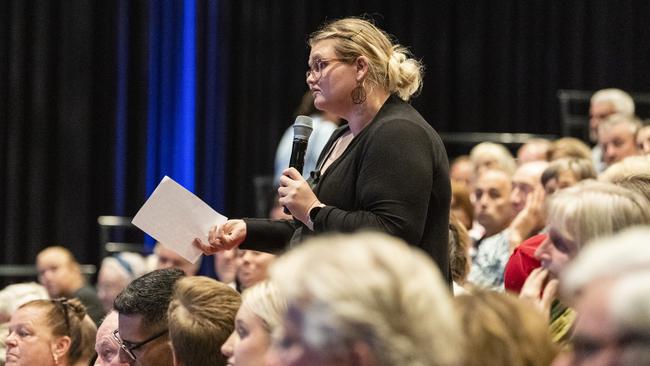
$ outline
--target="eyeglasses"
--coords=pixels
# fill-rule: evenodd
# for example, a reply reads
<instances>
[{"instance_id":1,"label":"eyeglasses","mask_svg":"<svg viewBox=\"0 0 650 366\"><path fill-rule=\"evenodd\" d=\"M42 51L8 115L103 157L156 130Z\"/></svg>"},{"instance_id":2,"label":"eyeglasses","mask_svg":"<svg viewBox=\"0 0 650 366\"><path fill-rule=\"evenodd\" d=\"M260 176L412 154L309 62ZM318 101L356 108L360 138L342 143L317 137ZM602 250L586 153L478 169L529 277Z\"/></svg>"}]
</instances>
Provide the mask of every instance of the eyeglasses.
<instances>
[{"instance_id":1,"label":"eyeglasses","mask_svg":"<svg viewBox=\"0 0 650 366\"><path fill-rule=\"evenodd\" d=\"M339 62L345 62L350 60L346 58L331 58L329 59L318 59L314 61L309 65L309 69L306 72L306 76L307 80L311 75L315 80L319 80L322 75L322 71L326 68L332 63Z\"/></svg>"},{"instance_id":2,"label":"eyeglasses","mask_svg":"<svg viewBox=\"0 0 650 366\"><path fill-rule=\"evenodd\" d=\"M168 330L166 329L141 342L128 346L125 345L119 335L119 330L115 329L112 334L114 339L117 341L121 349L130 357L134 360L136 360L136 356L133 351L141 347L166 334L167 334Z\"/></svg>"}]
</instances>

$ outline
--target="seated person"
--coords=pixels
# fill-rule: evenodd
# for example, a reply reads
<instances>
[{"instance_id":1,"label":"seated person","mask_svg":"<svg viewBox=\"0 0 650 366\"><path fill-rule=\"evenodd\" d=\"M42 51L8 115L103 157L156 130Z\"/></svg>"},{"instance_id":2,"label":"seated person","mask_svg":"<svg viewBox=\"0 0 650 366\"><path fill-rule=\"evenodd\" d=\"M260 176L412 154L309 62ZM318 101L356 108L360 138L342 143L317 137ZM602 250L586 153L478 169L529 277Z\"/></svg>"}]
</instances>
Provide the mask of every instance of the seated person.
<instances>
[{"instance_id":1,"label":"seated person","mask_svg":"<svg viewBox=\"0 0 650 366\"><path fill-rule=\"evenodd\" d=\"M517 164L522 165L529 162L538 161L548 161L548 155L552 145L551 141L541 138L534 138L529 140L525 143L521 145L517 151Z\"/></svg>"},{"instance_id":2,"label":"seated person","mask_svg":"<svg viewBox=\"0 0 650 366\"><path fill-rule=\"evenodd\" d=\"M0 291L0 365L3 365L5 361L6 349L5 340L8 334L7 329L8 323L12 315L19 306L33 300L44 299L48 299L49 297L45 288L37 283L32 282L30 283L22 283L9 285Z\"/></svg>"},{"instance_id":3,"label":"seated person","mask_svg":"<svg viewBox=\"0 0 650 366\"><path fill-rule=\"evenodd\" d=\"M400 239L383 234L366 232L352 235L334 235L327 237L315 237L278 258L271 268L271 280L286 299L288 307L274 347L278 364L310 365L460 365L464 351L460 327L452 304L450 291L437 266L423 251L409 246Z\"/></svg>"},{"instance_id":4,"label":"seated person","mask_svg":"<svg viewBox=\"0 0 650 366\"><path fill-rule=\"evenodd\" d=\"M118 294L134 279L146 273L146 267L144 259L141 255L134 253L122 252L107 257L103 259L98 275L97 286L97 295L102 304L104 311L107 313L112 310L113 303Z\"/></svg>"},{"instance_id":5,"label":"seated person","mask_svg":"<svg viewBox=\"0 0 650 366\"><path fill-rule=\"evenodd\" d=\"M9 334L6 340L7 344L7 350L6 365L29 366L37 365L42 366L67 366L88 365L94 352L93 347L95 337L96 327L87 315L84 307L79 300L62 298L54 300L34 300L20 306L12 316L9 325Z\"/></svg>"},{"instance_id":6,"label":"seated person","mask_svg":"<svg viewBox=\"0 0 650 366\"><path fill-rule=\"evenodd\" d=\"M43 249L37 256L36 263L39 283L45 287L51 299L63 297L79 299L85 307L88 314L97 325L104 315L103 307L97 296L95 289L86 283L86 280L81 272L80 266L70 251L66 248L59 246L54 246Z\"/></svg>"},{"instance_id":7,"label":"seated person","mask_svg":"<svg viewBox=\"0 0 650 366\"><path fill-rule=\"evenodd\" d=\"M174 360L174 365L209 366L226 366L226 359L220 352L221 345L225 343L228 337L233 331L235 323L235 315L241 303L240 295L233 289L225 284L204 276L193 276L180 279L175 285L173 297L168 309L168 315L169 334Z\"/></svg>"},{"instance_id":8,"label":"seated person","mask_svg":"<svg viewBox=\"0 0 650 366\"><path fill-rule=\"evenodd\" d=\"M551 340L546 319L524 302L510 295L496 292L476 289L469 294L458 296L454 299L459 314L467 349L465 366L510 366L514 365L539 366L548 366L557 354L557 349Z\"/></svg>"},{"instance_id":9,"label":"seated person","mask_svg":"<svg viewBox=\"0 0 650 366\"><path fill-rule=\"evenodd\" d=\"M95 349L97 356L94 366L127 366L129 363L120 362L119 351L121 347L113 335L114 330L118 328L118 313L112 309L106 316L100 325L97 331L95 343Z\"/></svg>"},{"instance_id":10,"label":"seated person","mask_svg":"<svg viewBox=\"0 0 650 366\"><path fill-rule=\"evenodd\" d=\"M617 162L618 162L629 156L640 155L636 141L636 136L641 126L640 122L636 118L617 115L613 115L600 124L598 130L598 143L602 148L602 160L606 168Z\"/></svg>"},{"instance_id":11,"label":"seated person","mask_svg":"<svg viewBox=\"0 0 650 366\"><path fill-rule=\"evenodd\" d=\"M132 364L146 365L173 366L173 357L168 335L167 311L172 298L173 289L176 282L184 276L184 272L176 267L167 269L155 270L132 281L117 297L114 304L114 308L118 314L118 328L112 333L120 345L120 361Z\"/></svg>"},{"instance_id":12,"label":"seated person","mask_svg":"<svg viewBox=\"0 0 650 366\"><path fill-rule=\"evenodd\" d=\"M221 348L221 352L228 359L228 364L233 366L264 365L271 343L272 334L277 330L282 322L282 318L286 312L287 305L283 298L279 295L275 286L266 280L244 291L242 297L242 303L236 316L235 325L235 330Z\"/></svg>"},{"instance_id":13,"label":"seated person","mask_svg":"<svg viewBox=\"0 0 650 366\"><path fill-rule=\"evenodd\" d=\"M192 276L197 274L201 265L201 258L195 263L191 263L174 251L166 247L164 244L157 242L154 248L154 254L147 259L154 262L153 269L157 270L169 268L177 268L182 270L186 276Z\"/></svg>"},{"instance_id":14,"label":"seated person","mask_svg":"<svg viewBox=\"0 0 650 366\"><path fill-rule=\"evenodd\" d=\"M268 278L268 268L275 259L275 255L268 253L250 250L238 250L237 280L242 291Z\"/></svg>"}]
</instances>

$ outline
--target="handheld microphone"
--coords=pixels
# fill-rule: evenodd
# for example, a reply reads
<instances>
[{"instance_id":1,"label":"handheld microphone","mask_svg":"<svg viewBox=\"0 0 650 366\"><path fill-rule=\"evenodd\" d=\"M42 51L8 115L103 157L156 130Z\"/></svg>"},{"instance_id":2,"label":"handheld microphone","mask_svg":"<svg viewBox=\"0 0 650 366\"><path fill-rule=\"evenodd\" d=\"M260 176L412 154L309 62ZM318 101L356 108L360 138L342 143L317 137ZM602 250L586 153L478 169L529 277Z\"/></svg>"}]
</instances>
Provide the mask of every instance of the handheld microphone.
<instances>
[{"instance_id":1,"label":"handheld microphone","mask_svg":"<svg viewBox=\"0 0 650 366\"><path fill-rule=\"evenodd\" d=\"M307 147L309 138L313 130L313 123L312 118L302 115L297 116L293 126L294 136L289 166L295 168L302 176ZM287 214L291 214L285 206L284 211Z\"/></svg>"}]
</instances>

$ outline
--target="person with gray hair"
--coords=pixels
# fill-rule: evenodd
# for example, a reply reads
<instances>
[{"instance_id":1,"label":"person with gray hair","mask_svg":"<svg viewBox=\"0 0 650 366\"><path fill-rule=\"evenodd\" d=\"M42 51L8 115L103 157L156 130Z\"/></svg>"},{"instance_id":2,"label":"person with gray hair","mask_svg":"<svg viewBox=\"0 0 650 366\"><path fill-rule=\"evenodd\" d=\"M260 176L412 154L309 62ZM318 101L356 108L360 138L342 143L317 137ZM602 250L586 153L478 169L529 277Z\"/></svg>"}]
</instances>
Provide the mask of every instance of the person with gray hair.
<instances>
[{"instance_id":1,"label":"person with gray hair","mask_svg":"<svg viewBox=\"0 0 650 366\"><path fill-rule=\"evenodd\" d=\"M614 88L598 90L591 98L590 102L589 117L589 137L591 142L596 144L592 150L592 158L595 167L598 172L603 171L605 167L603 164L603 149L599 141L599 130L601 123L611 116L616 115L620 115L631 118L634 117L635 111L634 101L630 95L622 90Z\"/></svg>"},{"instance_id":2,"label":"person with gray hair","mask_svg":"<svg viewBox=\"0 0 650 366\"><path fill-rule=\"evenodd\" d=\"M640 121L634 117L618 115L613 115L600 123L598 131L598 142L602 149L602 160L607 168L615 163L620 161L627 157L632 156L639 155L640 152L636 142L636 136L641 127Z\"/></svg>"},{"instance_id":3,"label":"person with gray hair","mask_svg":"<svg viewBox=\"0 0 650 366\"><path fill-rule=\"evenodd\" d=\"M271 280L276 283L281 294L287 299L288 309L275 346L281 365L366 365L371 366L408 365L412 366L455 365L462 364L463 342L459 323L451 299L451 294L435 264L421 250L410 247L400 240L383 234L372 233L315 238L281 256L271 267Z\"/></svg>"},{"instance_id":4,"label":"person with gray hair","mask_svg":"<svg viewBox=\"0 0 650 366\"><path fill-rule=\"evenodd\" d=\"M504 145L491 142L482 142L473 147L470 152L470 159L474 165L476 170L476 175L479 176L485 171L493 169L501 170L510 175L514 174L517 167L516 161L508 149Z\"/></svg>"},{"instance_id":5,"label":"person with gray hair","mask_svg":"<svg viewBox=\"0 0 650 366\"><path fill-rule=\"evenodd\" d=\"M561 158L551 162L541 175L541 182L547 196L552 195L555 191L572 186L581 181L587 179L595 179L597 174L591 160L587 159L569 158Z\"/></svg>"},{"instance_id":6,"label":"person with gray hair","mask_svg":"<svg viewBox=\"0 0 650 366\"><path fill-rule=\"evenodd\" d=\"M628 229L616 235L595 240L575 260L562 275L562 288L564 296L571 301L579 315L572 338L573 347L568 355L564 355L565 360L574 364L587 364L629 366L650 365L650 250L646 247L650 241L650 227L645 226Z\"/></svg>"},{"instance_id":7,"label":"person with gray hair","mask_svg":"<svg viewBox=\"0 0 650 366\"><path fill-rule=\"evenodd\" d=\"M147 272L147 267L144 259L140 254L127 252L122 252L103 258L97 280L97 295L103 307L105 313L110 312L113 306L113 302L119 293L133 280L143 275Z\"/></svg>"}]
</instances>

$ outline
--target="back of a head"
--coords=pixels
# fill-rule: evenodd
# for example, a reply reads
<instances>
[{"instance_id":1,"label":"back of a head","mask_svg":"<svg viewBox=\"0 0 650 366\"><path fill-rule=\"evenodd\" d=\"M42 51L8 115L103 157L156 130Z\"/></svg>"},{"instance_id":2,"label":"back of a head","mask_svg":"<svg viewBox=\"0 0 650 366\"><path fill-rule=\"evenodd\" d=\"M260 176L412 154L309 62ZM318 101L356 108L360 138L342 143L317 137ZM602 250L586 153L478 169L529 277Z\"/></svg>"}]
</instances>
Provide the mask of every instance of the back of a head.
<instances>
[{"instance_id":1,"label":"back of a head","mask_svg":"<svg viewBox=\"0 0 650 366\"><path fill-rule=\"evenodd\" d=\"M614 112L620 114L628 116L633 116L635 112L635 106L634 101L630 95L621 89L613 88L598 90L591 98L591 104L602 103L606 102L612 104L614 108Z\"/></svg>"},{"instance_id":2,"label":"back of a head","mask_svg":"<svg viewBox=\"0 0 650 366\"><path fill-rule=\"evenodd\" d=\"M563 158L591 159L591 150L587 144L577 138L571 137L564 137L554 141L548 153L548 160L551 161Z\"/></svg>"},{"instance_id":3,"label":"back of a head","mask_svg":"<svg viewBox=\"0 0 650 366\"><path fill-rule=\"evenodd\" d=\"M515 172L517 166L514 158L508 149L503 145L490 142L482 142L473 147L470 153L470 158L480 173L481 169L481 162L488 160L492 161L496 165L492 166L488 166L487 169L496 169L501 170L511 175Z\"/></svg>"},{"instance_id":4,"label":"back of a head","mask_svg":"<svg viewBox=\"0 0 650 366\"><path fill-rule=\"evenodd\" d=\"M620 161L613 164L606 169L598 178L601 181L611 182L616 184L629 176L640 174L650 174L650 155L641 155L639 156L629 156Z\"/></svg>"},{"instance_id":5,"label":"back of a head","mask_svg":"<svg viewBox=\"0 0 650 366\"><path fill-rule=\"evenodd\" d=\"M89 359L89 357L94 351L94 345L96 330L97 329L93 321L87 315L85 306L76 298L68 299L62 298L53 300L34 300L24 304L19 308L25 308L29 307L38 308L44 311L44 319L47 326L51 331L53 336L67 336L71 338L71 343L67 353L68 359L70 364L74 364L79 361Z\"/></svg>"},{"instance_id":6,"label":"back of a head","mask_svg":"<svg viewBox=\"0 0 650 366\"><path fill-rule=\"evenodd\" d=\"M326 357L333 357L351 351L352 344L359 342L366 344L378 365L457 365L461 356L460 332L451 301L450 293L437 268L428 256L398 239L383 234L371 233L314 238L284 255L271 266L271 278L287 301L289 308L302 312L306 321L300 325L304 342L312 349Z\"/></svg>"},{"instance_id":7,"label":"back of a head","mask_svg":"<svg viewBox=\"0 0 650 366\"><path fill-rule=\"evenodd\" d=\"M131 315L141 315L143 320L143 325L151 325L166 324L168 307L171 300L174 286L176 282L184 276L184 272L176 268L170 268L168 269L156 270L146 274L134 280L119 294L115 300L114 305L115 310L120 314Z\"/></svg>"},{"instance_id":8,"label":"back of a head","mask_svg":"<svg viewBox=\"0 0 650 366\"><path fill-rule=\"evenodd\" d=\"M369 60L369 68L367 80L373 85L384 89L390 93L397 94L401 99L406 100L421 90L422 82L423 65L417 60L411 57L409 52L405 47L393 43L390 36L370 21L365 19L349 17L325 23L319 30L310 35L309 42L310 46L321 40L335 38L338 42L334 47L337 54L342 58L353 60L360 56L366 56Z\"/></svg>"},{"instance_id":9,"label":"back of a head","mask_svg":"<svg viewBox=\"0 0 650 366\"><path fill-rule=\"evenodd\" d=\"M242 295L242 306L261 319L264 326L269 336L281 325L283 317L287 310L287 304L285 299L280 294L274 283L267 280L264 280L245 290Z\"/></svg>"},{"instance_id":10,"label":"back of a head","mask_svg":"<svg viewBox=\"0 0 650 366\"><path fill-rule=\"evenodd\" d=\"M549 199L547 214L547 224L555 228L565 237L575 242L578 247L582 247L589 241L596 238L613 234L629 226L650 224L650 208L645 198L634 192L610 183L586 180L572 187L561 190L556 193Z\"/></svg>"},{"instance_id":11,"label":"back of a head","mask_svg":"<svg viewBox=\"0 0 650 366\"><path fill-rule=\"evenodd\" d=\"M0 291L0 314L5 314L9 316L21 305L32 300L44 299L48 299L48 295L46 289L42 286L33 282L28 283L21 283L9 285Z\"/></svg>"},{"instance_id":12,"label":"back of a head","mask_svg":"<svg viewBox=\"0 0 650 366\"><path fill-rule=\"evenodd\" d=\"M236 314L241 302L240 295L233 289L227 285L210 278L201 276L181 278L176 284L174 288L173 298L169 305L168 312L168 320L170 339L173 347L176 360L184 365L225 365L227 361L220 351L221 346L233 331Z\"/></svg>"},{"instance_id":13,"label":"back of a head","mask_svg":"<svg viewBox=\"0 0 650 366\"><path fill-rule=\"evenodd\" d=\"M497 366L524 365L529 366L548 366L558 352L551 339L547 321L529 305L508 294L482 290L475 290L470 294L458 296L454 299L464 333L467 349L471 351L466 353L466 366L480 366L484 365Z\"/></svg>"}]
</instances>

